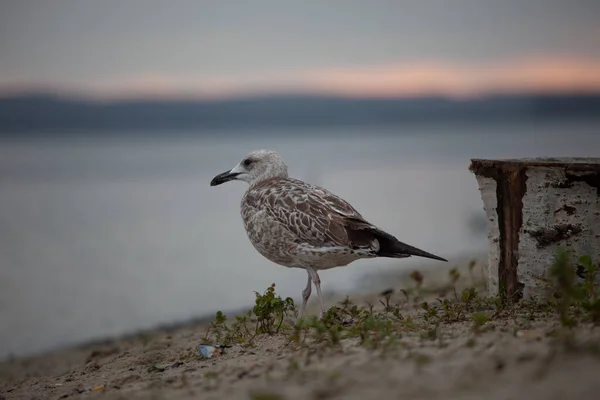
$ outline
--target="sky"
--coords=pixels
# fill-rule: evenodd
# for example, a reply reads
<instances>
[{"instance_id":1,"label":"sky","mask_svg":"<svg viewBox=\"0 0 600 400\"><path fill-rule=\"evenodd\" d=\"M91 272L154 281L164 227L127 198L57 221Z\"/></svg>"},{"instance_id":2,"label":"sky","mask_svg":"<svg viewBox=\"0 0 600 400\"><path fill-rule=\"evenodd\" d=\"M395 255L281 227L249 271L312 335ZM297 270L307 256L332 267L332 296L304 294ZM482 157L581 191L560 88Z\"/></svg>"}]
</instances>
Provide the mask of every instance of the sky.
<instances>
[{"instance_id":1,"label":"sky","mask_svg":"<svg viewBox=\"0 0 600 400\"><path fill-rule=\"evenodd\" d=\"M465 96L488 92L549 91L600 91L600 0L399 0L393 1L317 0L256 0L250 1L204 0L189 1L175 0L0 0L0 93L42 90L73 93L94 97L217 97L280 92L299 92L362 96L395 96L433 94Z\"/></svg>"}]
</instances>

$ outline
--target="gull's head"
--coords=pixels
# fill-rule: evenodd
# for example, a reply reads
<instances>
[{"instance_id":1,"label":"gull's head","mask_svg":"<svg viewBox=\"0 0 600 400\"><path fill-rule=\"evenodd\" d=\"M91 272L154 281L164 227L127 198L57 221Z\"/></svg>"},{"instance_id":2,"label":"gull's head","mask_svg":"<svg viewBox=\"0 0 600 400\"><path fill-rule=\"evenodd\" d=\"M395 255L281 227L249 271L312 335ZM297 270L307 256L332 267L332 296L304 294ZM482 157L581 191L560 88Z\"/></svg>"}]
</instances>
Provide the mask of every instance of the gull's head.
<instances>
[{"instance_id":1,"label":"gull's head","mask_svg":"<svg viewBox=\"0 0 600 400\"><path fill-rule=\"evenodd\" d=\"M277 178L288 178L287 167L279 155L275 151L269 150L257 150L249 153L235 166L230 170L220 174L213 178L209 185L214 186L219 185L232 180L239 180L247 182L251 185L262 181Z\"/></svg>"}]
</instances>

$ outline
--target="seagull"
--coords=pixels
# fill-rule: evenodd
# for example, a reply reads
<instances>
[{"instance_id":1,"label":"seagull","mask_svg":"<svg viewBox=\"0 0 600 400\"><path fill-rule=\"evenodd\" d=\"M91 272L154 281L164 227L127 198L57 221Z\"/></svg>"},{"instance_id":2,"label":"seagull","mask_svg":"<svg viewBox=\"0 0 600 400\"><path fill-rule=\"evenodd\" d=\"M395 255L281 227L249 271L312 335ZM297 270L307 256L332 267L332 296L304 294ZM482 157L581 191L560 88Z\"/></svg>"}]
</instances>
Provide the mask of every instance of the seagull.
<instances>
[{"instance_id":1,"label":"seagull","mask_svg":"<svg viewBox=\"0 0 600 400\"><path fill-rule=\"evenodd\" d=\"M274 263L291 268L304 268L308 274L308 282L302 293L303 301L297 319L302 319L314 283L320 305L319 320L325 311L318 272L340 266L345 266L358 259L381 257L392 258L404 258L415 256L443 261L447 260L404 243L369 222L347 202L324 188L289 177L287 167L277 152L270 150L255 150L248 154L233 168L214 177L209 186L217 186L229 181L239 180L250 184L241 201L241 215L248 238L256 250L263 256Z\"/></svg>"}]
</instances>

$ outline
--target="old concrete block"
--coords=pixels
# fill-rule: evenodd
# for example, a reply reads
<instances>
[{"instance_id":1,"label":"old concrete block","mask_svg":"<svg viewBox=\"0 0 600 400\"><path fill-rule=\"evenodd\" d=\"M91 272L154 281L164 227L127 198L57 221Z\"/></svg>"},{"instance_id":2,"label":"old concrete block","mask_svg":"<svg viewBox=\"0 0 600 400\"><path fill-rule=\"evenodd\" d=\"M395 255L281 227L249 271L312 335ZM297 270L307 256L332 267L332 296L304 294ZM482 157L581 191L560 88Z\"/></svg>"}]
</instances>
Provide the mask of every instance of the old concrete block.
<instances>
[{"instance_id":1,"label":"old concrete block","mask_svg":"<svg viewBox=\"0 0 600 400\"><path fill-rule=\"evenodd\" d=\"M589 254L595 262L600 261L600 158L544 158L540 159L494 160L473 159L469 168L476 176L488 221L489 262L488 287L490 294L500 293L514 299L534 296L544 297L548 292L547 270L552 263L559 247L570 249L577 255Z\"/></svg>"}]
</instances>

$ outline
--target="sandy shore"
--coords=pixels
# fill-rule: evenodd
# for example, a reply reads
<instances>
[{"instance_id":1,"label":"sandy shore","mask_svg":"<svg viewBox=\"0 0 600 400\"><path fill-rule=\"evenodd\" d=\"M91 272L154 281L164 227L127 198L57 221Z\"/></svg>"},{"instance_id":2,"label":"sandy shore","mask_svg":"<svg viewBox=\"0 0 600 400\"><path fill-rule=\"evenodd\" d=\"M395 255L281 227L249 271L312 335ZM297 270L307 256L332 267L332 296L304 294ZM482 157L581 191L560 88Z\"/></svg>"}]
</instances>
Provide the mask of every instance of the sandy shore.
<instances>
[{"instance_id":1,"label":"sandy shore","mask_svg":"<svg viewBox=\"0 0 600 400\"><path fill-rule=\"evenodd\" d=\"M206 341L207 324L196 323L175 328L142 332L136 336L62 350L36 357L8 361L0 364L0 399L50 399L73 398L134 399L179 399L196 398L219 399L356 399L375 398L450 399L516 399L525 398L558 399L595 398L600 391L600 331L587 324L581 324L571 331L568 342L556 333L562 331L556 315L550 312L510 313L483 321L477 326L471 316L457 322L430 323L419 303L424 299L453 298L453 289L446 283L448 270L423 270L424 282L420 301L412 301L414 282L407 276L385 277L385 284L393 290L386 302L402 312L402 319L390 329L392 339L371 333L368 340L356 335L333 342L327 338L320 340L312 333L294 341L289 332L255 337L251 346L236 342L223 353L208 359L199 357L197 345ZM378 313L385 312L386 297L378 291L351 295L352 302ZM481 275L476 267L472 277L463 266L456 288L460 292L464 287L473 286L481 289ZM344 296L328 296L327 305L340 304ZM309 312L316 313L313 302Z\"/></svg>"}]
</instances>

